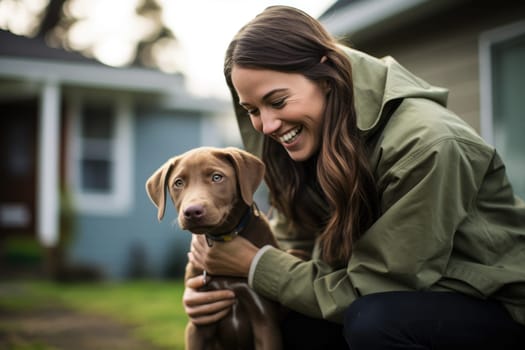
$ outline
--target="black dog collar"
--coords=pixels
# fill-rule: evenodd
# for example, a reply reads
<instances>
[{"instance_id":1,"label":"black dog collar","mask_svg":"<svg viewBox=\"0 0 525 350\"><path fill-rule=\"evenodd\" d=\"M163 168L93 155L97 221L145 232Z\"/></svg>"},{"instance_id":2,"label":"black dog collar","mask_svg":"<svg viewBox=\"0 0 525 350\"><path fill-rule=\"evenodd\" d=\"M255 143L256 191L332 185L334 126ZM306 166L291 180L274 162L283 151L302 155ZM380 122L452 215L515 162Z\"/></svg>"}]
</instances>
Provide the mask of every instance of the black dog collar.
<instances>
[{"instance_id":1,"label":"black dog collar","mask_svg":"<svg viewBox=\"0 0 525 350\"><path fill-rule=\"evenodd\" d=\"M232 240L244 230L248 223L252 215L252 212L255 216L259 216L259 212L257 207L254 202L247 210L241 219L239 223L232 231L225 233L214 235L210 233L205 233L207 243L210 248L213 244L213 242L227 242Z\"/></svg>"}]
</instances>

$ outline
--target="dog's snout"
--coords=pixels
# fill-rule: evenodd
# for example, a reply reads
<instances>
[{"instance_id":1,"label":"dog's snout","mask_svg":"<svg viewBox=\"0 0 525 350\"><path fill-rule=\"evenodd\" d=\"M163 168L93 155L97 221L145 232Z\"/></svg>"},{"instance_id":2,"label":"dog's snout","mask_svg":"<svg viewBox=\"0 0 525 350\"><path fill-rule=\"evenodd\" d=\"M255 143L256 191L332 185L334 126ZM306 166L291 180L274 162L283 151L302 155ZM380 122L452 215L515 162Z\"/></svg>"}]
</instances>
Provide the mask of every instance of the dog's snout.
<instances>
[{"instance_id":1,"label":"dog's snout","mask_svg":"<svg viewBox=\"0 0 525 350\"><path fill-rule=\"evenodd\" d=\"M185 218L189 220L194 220L201 219L206 213L205 208L201 205L189 205L183 212Z\"/></svg>"}]
</instances>

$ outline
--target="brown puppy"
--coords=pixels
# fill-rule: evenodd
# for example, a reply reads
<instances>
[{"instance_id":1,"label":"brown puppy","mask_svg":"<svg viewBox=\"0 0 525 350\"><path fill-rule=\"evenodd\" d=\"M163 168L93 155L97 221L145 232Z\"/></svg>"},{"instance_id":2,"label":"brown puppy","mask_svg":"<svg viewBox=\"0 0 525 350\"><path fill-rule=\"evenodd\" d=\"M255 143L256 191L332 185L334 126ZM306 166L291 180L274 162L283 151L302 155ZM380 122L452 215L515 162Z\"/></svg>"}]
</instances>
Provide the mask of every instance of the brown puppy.
<instances>
[{"instance_id":1,"label":"brown puppy","mask_svg":"<svg viewBox=\"0 0 525 350\"><path fill-rule=\"evenodd\" d=\"M150 198L158 209L158 220L162 219L165 211L166 187L178 213L178 222L181 228L196 234L205 234L209 245L217 241L229 241L237 235L241 235L259 247L268 244L277 245L266 219L258 210L253 202L253 194L261 182L264 174L264 165L259 159L245 151L235 148L221 148L201 147L170 159L149 178L146 184L146 189ZM190 322L186 329L186 349L196 350L209 349L253 349L278 350L282 348L280 335L278 305L256 294L248 285L246 279L214 276L212 280L206 285L205 289L232 289L235 293L237 300L228 316L210 326L195 326ZM186 279L203 273L188 263L186 270Z\"/></svg>"}]
</instances>

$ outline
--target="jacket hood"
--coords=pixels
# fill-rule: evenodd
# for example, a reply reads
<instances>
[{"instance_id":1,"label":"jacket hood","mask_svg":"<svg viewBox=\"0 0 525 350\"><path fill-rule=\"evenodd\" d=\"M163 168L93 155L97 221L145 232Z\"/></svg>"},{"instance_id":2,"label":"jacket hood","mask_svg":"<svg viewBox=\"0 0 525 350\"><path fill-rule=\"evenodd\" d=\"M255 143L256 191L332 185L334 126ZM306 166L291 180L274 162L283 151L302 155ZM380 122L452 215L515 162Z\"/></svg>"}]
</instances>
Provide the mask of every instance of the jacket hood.
<instances>
[{"instance_id":1,"label":"jacket hood","mask_svg":"<svg viewBox=\"0 0 525 350\"><path fill-rule=\"evenodd\" d=\"M356 111L358 128L366 134L374 130L380 123L383 109L389 101L412 97L430 99L446 107L448 90L431 85L407 70L393 58L389 56L379 59L357 50L341 46L342 50L348 57L351 62L354 93L354 103ZM260 157L262 153L262 147L264 136L254 129L249 118L237 113L237 119L242 139L246 150Z\"/></svg>"}]
</instances>

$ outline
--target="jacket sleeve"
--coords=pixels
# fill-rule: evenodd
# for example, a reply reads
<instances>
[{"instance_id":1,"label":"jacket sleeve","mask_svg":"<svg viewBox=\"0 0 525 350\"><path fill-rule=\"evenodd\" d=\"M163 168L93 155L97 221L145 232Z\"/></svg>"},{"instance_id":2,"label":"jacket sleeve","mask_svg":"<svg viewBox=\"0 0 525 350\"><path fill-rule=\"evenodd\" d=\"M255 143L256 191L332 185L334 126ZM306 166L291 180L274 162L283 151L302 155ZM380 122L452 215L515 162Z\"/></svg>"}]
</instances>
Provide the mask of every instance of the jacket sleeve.
<instances>
[{"instance_id":1,"label":"jacket sleeve","mask_svg":"<svg viewBox=\"0 0 525 350\"><path fill-rule=\"evenodd\" d=\"M416 152L409 152L396 160L380 180L382 215L355 244L353 254L346 269L335 270L320 260L304 262L276 249L270 249L261 256L254 271L253 286L256 291L292 309L314 317L342 322L343 314L348 305L359 296L378 292L400 290L427 290L442 277L453 248L454 233L475 199L475 194L485 171L485 154L476 153L476 146L450 136L442 138L418 148Z\"/></svg>"},{"instance_id":2,"label":"jacket sleeve","mask_svg":"<svg viewBox=\"0 0 525 350\"><path fill-rule=\"evenodd\" d=\"M285 251L290 250L301 250L306 252L306 254L312 254L314 248L315 240L302 234L291 228L289 222L284 215L281 214L278 210L274 208L272 217L269 222L273 233L279 245L280 249Z\"/></svg>"}]
</instances>

